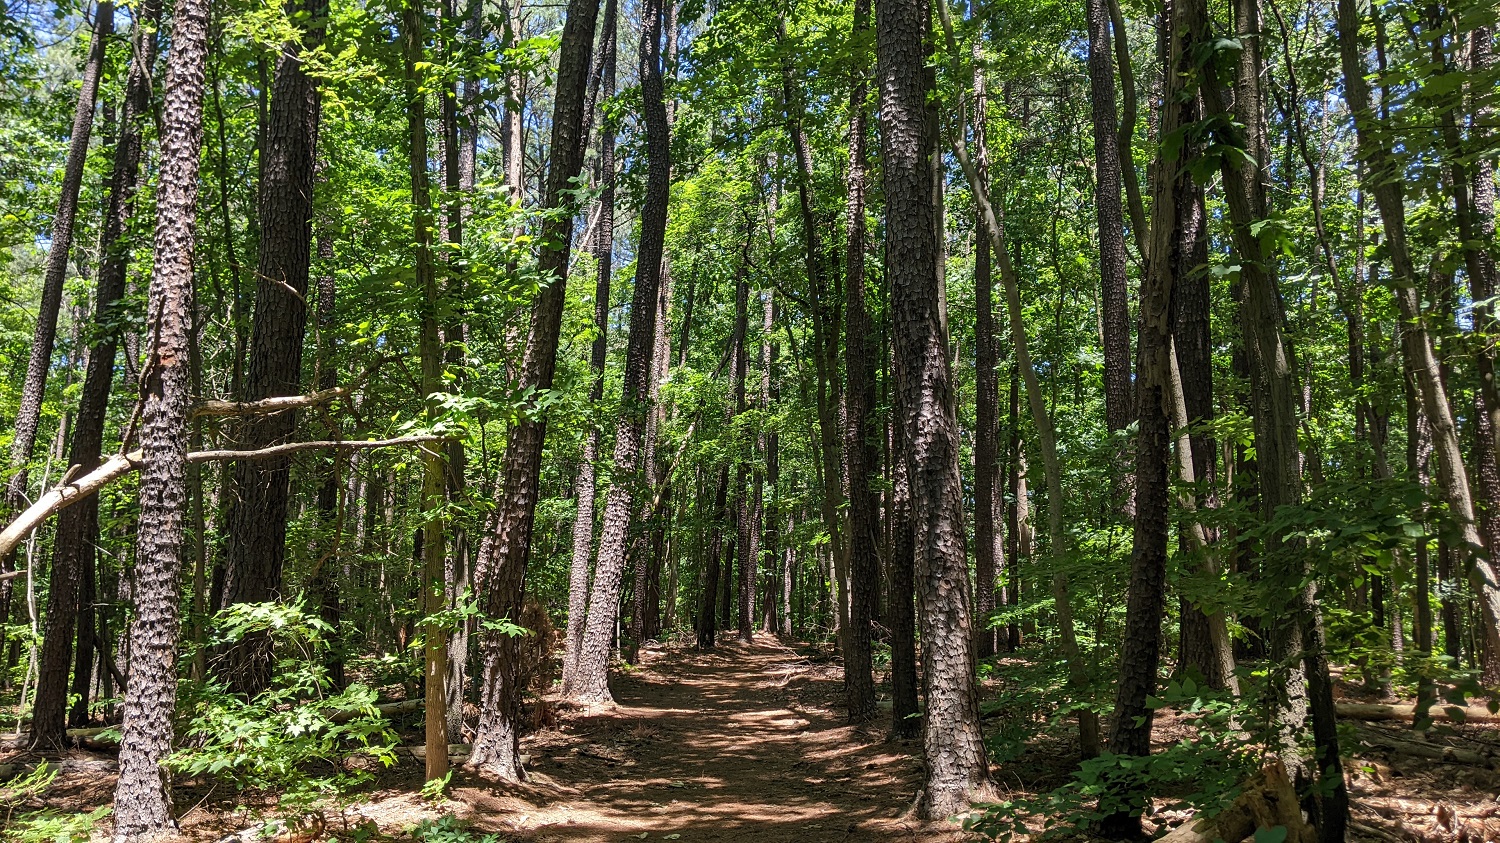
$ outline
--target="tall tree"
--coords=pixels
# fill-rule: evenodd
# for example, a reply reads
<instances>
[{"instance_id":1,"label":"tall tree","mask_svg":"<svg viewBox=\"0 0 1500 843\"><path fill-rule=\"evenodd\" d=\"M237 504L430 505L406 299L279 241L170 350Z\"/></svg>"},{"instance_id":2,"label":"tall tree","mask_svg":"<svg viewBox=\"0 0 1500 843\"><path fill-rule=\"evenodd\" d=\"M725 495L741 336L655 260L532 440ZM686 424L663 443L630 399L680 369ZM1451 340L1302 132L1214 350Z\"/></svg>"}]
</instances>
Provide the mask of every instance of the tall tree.
<instances>
[{"instance_id":1,"label":"tall tree","mask_svg":"<svg viewBox=\"0 0 1500 843\"><path fill-rule=\"evenodd\" d=\"M949 358L946 304L940 293L932 184L932 162L936 154L936 116L933 97L934 79L929 69L931 4L924 0L878 0L876 7L877 59L887 232L886 273L890 279L901 425L908 442L907 458L914 526L926 707L923 736L928 770L922 810L931 818L946 817L966 809L971 799L989 795L989 775L979 722L962 511L958 434Z\"/></svg>"},{"instance_id":2,"label":"tall tree","mask_svg":"<svg viewBox=\"0 0 1500 843\"><path fill-rule=\"evenodd\" d=\"M162 138L156 204L155 252L148 304L151 342L142 389L141 443L144 461L140 482L140 510L133 589L135 612L129 635L131 658L121 738L120 767L115 792L115 841L124 843L173 833L175 827L163 764L172 748L177 680L176 674L183 519L187 501L186 464L190 370L188 345L192 329L194 229L202 135L202 112L209 12L207 0L180 0L175 9L162 108Z\"/></svg>"},{"instance_id":3,"label":"tall tree","mask_svg":"<svg viewBox=\"0 0 1500 843\"><path fill-rule=\"evenodd\" d=\"M643 6L639 69L647 134L648 173L645 198L641 210L641 235L637 250L636 276L632 300L621 413L614 452L614 478L607 496L587 622L578 661L572 698L584 704L600 705L613 703L608 687L609 645L615 629L643 434L649 412L649 379L655 348L658 291L661 279L670 182L670 131L667 120L662 73L662 42L664 10L662 0L650 0ZM646 587L644 582L636 582L637 590Z\"/></svg>"},{"instance_id":4,"label":"tall tree","mask_svg":"<svg viewBox=\"0 0 1500 843\"><path fill-rule=\"evenodd\" d=\"M142 122L149 110L161 7L157 0L149 0L136 8L131 60L107 193L100 241L103 246L95 297L95 322L100 325L117 324L119 304L125 292L128 244L121 238L134 212L142 145ZM61 747L64 741L68 647L79 613L78 589L93 579L98 521L98 498L91 496L59 514L31 733L34 746ZM81 475L95 469L100 460L120 332L107 329L91 346L68 458Z\"/></svg>"},{"instance_id":5,"label":"tall tree","mask_svg":"<svg viewBox=\"0 0 1500 843\"><path fill-rule=\"evenodd\" d=\"M594 513L596 490L596 463L599 458L601 431L596 420L589 428L575 484L576 514L574 521L567 632L562 673L562 689L565 695L572 694L586 621L593 550ZM607 108L600 123L598 170L600 193L594 245L597 277L594 298L595 337L592 344L590 365L593 373L590 401L597 407L602 399L608 342L608 318L612 277L615 204L615 118ZM608 99L614 95L616 70L617 0L606 0L603 17L601 98Z\"/></svg>"},{"instance_id":6,"label":"tall tree","mask_svg":"<svg viewBox=\"0 0 1500 843\"><path fill-rule=\"evenodd\" d=\"M531 325L521 369L520 387L540 393L552 388L565 299L564 288L573 228L573 182L580 174L586 137L582 131L589 58L598 12L598 0L569 0L561 41L552 126L552 164L548 171L543 206L567 212L548 215L541 228L538 274L543 279L531 317ZM534 525L546 421L540 406L529 406L511 430L502 463L496 503L479 555L475 579L483 596L483 612L492 619L520 617L525 569ZM517 639L492 628L484 634L481 717L469 764L507 781L517 781L522 776L516 719L519 700Z\"/></svg>"},{"instance_id":7,"label":"tall tree","mask_svg":"<svg viewBox=\"0 0 1500 843\"><path fill-rule=\"evenodd\" d=\"M862 54L853 71L850 95L850 158L847 178L846 225L846 343L847 411L844 449L849 481L850 627L845 637L844 661L847 714L850 722L859 723L873 719L877 712L873 679L870 635L879 584L878 527L878 501L872 480L880 463L877 430L872 421L876 406L875 364L878 353L866 299L865 258L866 243L865 194L868 167L866 153L868 82L868 58ZM856 44L868 36L870 11L868 0L855 0L852 38Z\"/></svg>"},{"instance_id":8,"label":"tall tree","mask_svg":"<svg viewBox=\"0 0 1500 843\"><path fill-rule=\"evenodd\" d=\"M321 43L327 0L296 0L290 7L300 24L301 43L285 44L277 62L263 149L257 215L260 226L254 318L242 395L235 397L246 402L300 393L312 242L314 157L320 111L318 91L300 56ZM290 457L236 462L227 491L226 536L223 591L225 604L267 602L279 599L285 559L290 481ZM252 694L268 686L274 668L269 634L251 633L230 647L226 674L233 689ZM296 411L248 417L238 431L245 448L259 449L284 440L296 429Z\"/></svg>"},{"instance_id":9,"label":"tall tree","mask_svg":"<svg viewBox=\"0 0 1500 843\"><path fill-rule=\"evenodd\" d=\"M97 6L90 44L83 68L79 94L75 107L66 161L49 246L39 308L10 448L9 468L11 473L6 489L3 514L7 516L20 510L25 505L28 476L27 467L35 445L54 347L65 278L68 270L78 203L92 130L98 92L109 40L113 34L114 4L109 0L101 0Z\"/></svg>"},{"instance_id":10,"label":"tall tree","mask_svg":"<svg viewBox=\"0 0 1500 843\"><path fill-rule=\"evenodd\" d=\"M1003 544L996 513L1001 511L999 483L998 434L998 348L994 312L994 292L990 241L982 219L976 219L977 230L974 271L975 319L975 425L974 440L975 548L976 656L983 659L997 651L997 630L990 626L990 616L995 608L997 569L1004 561ZM976 166L981 177L987 180L989 167L987 143L988 101L983 65L976 41L974 72L975 115L974 136Z\"/></svg>"},{"instance_id":11,"label":"tall tree","mask_svg":"<svg viewBox=\"0 0 1500 843\"><path fill-rule=\"evenodd\" d=\"M1104 358L1104 398L1107 428L1114 433L1122 432L1131 422L1134 408L1131 377L1129 310L1127 291L1127 271L1122 196L1121 140L1117 127L1116 91L1107 0L1087 0L1088 66L1093 134L1096 185L1094 202L1098 229L1102 335Z\"/></svg>"}]
</instances>

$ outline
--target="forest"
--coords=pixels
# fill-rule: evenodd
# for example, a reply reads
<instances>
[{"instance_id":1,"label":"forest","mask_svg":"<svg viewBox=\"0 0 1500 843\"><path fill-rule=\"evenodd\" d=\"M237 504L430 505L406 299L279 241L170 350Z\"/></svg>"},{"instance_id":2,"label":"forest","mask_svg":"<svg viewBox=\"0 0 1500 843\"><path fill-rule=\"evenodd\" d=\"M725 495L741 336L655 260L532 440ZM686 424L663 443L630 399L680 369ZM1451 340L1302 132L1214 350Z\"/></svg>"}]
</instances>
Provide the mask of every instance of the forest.
<instances>
[{"instance_id":1,"label":"forest","mask_svg":"<svg viewBox=\"0 0 1500 843\"><path fill-rule=\"evenodd\" d=\"M0 482L0 840L512 843L1071 840L1500 842L1500 285L1496 162L1500 155L1500 8L1491 0L116 0L6 0L0 22Z\"/></svg>"}]
</instances>

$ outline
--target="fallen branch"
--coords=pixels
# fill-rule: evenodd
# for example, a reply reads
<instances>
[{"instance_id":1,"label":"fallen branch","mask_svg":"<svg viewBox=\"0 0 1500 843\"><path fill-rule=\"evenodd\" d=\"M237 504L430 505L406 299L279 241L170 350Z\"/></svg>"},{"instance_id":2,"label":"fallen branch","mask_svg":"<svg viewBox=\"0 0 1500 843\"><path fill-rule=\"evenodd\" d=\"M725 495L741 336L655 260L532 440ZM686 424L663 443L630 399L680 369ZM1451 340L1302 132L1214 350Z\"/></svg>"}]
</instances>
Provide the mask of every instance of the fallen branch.
<instances>
[{"instance_id":1,"label":"fallen branch","mask_svg":"<svg viewBox=\"0 0 1500 843\"><path fill-rule=\"evenodd\" d=\"M1390 704L1338 703L1335 711L1340 718L1370 721L1413 721L1416 712L1415 705ZM1445 719L1455 722L1478 723L1500 723L1500 713L1490 711L1487 707L1478 705L1460 706L1434 703L1429 710L1429 716L1434 719Z\"/></svg>"},{"instance_id":2,"label":"fallen branch","mask_svg":"<svg viewBox=\"0 0 1500 843\"><path fill-rule=\"evenodd\" d=\"M1445 762L1477 766L1493 769L1500 769L1500 760L1493 752L1487 753L1459 747L1404 740L1385 736L1368 741L1370 746L1409 756Z\"/></svg>"},{"instance_id":3,"label":"fallen branch","mask_svg":"<svg viewBox=\"0 0 1500 843\"><path fill-rule=\"evenodd\" d=\"M347 386L338 386L304 395L279 396L253 401L204 400L197 403L190 410L190 418L218 418L263 415L324 405L351 394L351 388Z\"/></svg>"},{"instance_id":4,"label":"fallen branch","mask_svg":"<svg viewBox=\"0 0 1500 843\"><path fill-rule=\"evenodd\" d=\"M91 472L61 484L43 495L0 532L0 556L9 554L37 527L53 514L82 499L94 494L121 477L140 468L144 460L142 451L113 455ZM227 460L261 460L312 450L364 450L446 441L449 437L434 435L414 435L380 440L343 440L288 443L255 450L213 450L188 453L187 462L194 463Z\"/></svg>"},{"instance_id":5,"label":"fallen branch","mask_svg":"<svg viewBox=\"0 0 1500 843\"><path fill-rule=\"evenodd\" d=\"M1313 843L1317 834L1303 819L1298 799L1284 766L1280 761L1274 761L1244 784L1242 793L1227 809L1213 817L1189 820L1160 839L1159 843L1211 843L1216 840L1236 843L1254 835L1258 829L1282 826L1287 829L1286 843Z\"/></svg>"}]
</instances>

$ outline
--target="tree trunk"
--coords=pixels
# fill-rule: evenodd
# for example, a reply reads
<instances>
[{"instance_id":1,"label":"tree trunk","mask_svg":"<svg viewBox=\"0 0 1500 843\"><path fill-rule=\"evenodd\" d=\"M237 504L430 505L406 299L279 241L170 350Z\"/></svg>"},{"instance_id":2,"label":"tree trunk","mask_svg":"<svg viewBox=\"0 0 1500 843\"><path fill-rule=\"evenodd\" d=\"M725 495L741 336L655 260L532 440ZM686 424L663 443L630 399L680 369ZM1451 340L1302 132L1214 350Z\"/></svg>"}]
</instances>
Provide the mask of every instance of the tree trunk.
<instances>
[{"instance_id":1,"label":"tree trunk","mask_svg":"<svg viewBox=\"0 0 1500 843\"><path fill-rule=\"evenodd\" d=\"M613 480L607 496L585 631L570 698L584 705L611 705L613 701L608 686L609 646L615 630L642 439L650 409L649 382L655 347L657 310L670 182L670 143L661 71L661 44L664 12L661 0L648 0L642 11L640 75L647 133L648 175L646 193L641 212L641 234L637 252L637 269L632 301L621 410L614 452Z\"/></svg>"},{"instance_id":2,"label":"tree trunk","mask_svg":"<svg viewBox=\"0 0 1500 843\"><path fill-rule=\"evenodd\" d=\"M850 103L849 171L847 176L846 229L846 349L847 405L844 451L849 479L850 619L843 655L847 716L851 723L867 722L877 715L870 634L879 582L878 532L878 500L871 482L880 460L872 417L876 408L874 335L866 304L865 253L866 246L865 209L868 57L860 56L853 70ZM852 38L856 44L869 31L869 0L856 0Z\"/></svg>"},{"instance_id":3,"label":"tree trunk","mask_svg":"<svg viewBox=\"0 0 1500 843\"><path fill-rule=\"evenodd\" d=\"M417 0L409 0L402 10L402 36L409 149L409 174L413 208L412 215L415 249L414 284L422 293L419 351L421 370L421 391L429 423L439 416L438 394L442 391L443 363L438 327L439 297L433 257L433 212L429 182L427 120L420 68L425 60L426 14ZM424 618L435 616L446 608L446 540L443 514L446 483L445 459L441 447L424 448L420 506L422 517L418 606ZM447 746L447 632L440 623L424 619L422 632L424 645L425 735L428 746ZM426 781L445 778L449 770L446 753L430 753L426 759Z\"/></svg>"},{"instance_id":4,"label":"tree trunk","mask_svg":"<svg viewBox=\"0 0 1500 843\"><path fill-rule=\"evenodd\" d=\"M163 128L156 205L155 251L147 320L153 340L148 358L148 376L143 385L141 440L145 458L140 484L140 514L134 572L135 614L129 637L130 664L115 801L115 840L124 843L171 834L176 830L162 764L171 752L177 681L176 663L179 622L181 551L186 503L190 336L192 327L194 230L202 132L202 110L208 34L207 0L178 0L175 11L162 110Z\"/></svg>"},{"instance_id":5,"label":"tree trunk","mask_svg":"<svg viewBox=\"0 0 1500 843\"><path fill-rule=\"evenodd\" d=\"M589 428L575 484L576 514L573 528L567 635L562 672L562 693L569 696L574 688L587 614L595 517L596 473L601 433L597 419ZM608 340L608 317L611 293L614 229L615 173L615 120L607 113L600 125L598 180L600 186L599 213L594 245L597 272L594 299L595 336L591 351L591 369L594 374L589 400L596 408L602 399ZM617 0L606 0L603 19L603 57L601 97L613 97L615 90L617 23Z\"/></svg>"},{"instance_id":6,"label":"tree trunk","mask_svg":"<svg viewBox=\"0 0 1500 843\"><path fill-rule=\"evenodd\" d=\"M979 719L964 543L958 431L949 359L946 304L941 295L937 266L938 248L932 178L937 129L933 76L927 66L931 7L925 0L880 0L876 3L877 53L887 224L886 274L891 280L900 422L908 438L907 458L912 505L921 615L926 709L923 738L928 770L922 808L928 818L942 818L966 810L971 800L989 796L990 784Z\"/></svg>"},{"instance_id":7,"label":"tree trunk","mask_svg":"<svg viewBox=\"0 0 1500 843\"><path fill-rule=\"evenodd\" d=\"M569 0L561 42L552 128L552 164L548 171L543 206L566 211L548 217L541 228L538 274L543 280L534 309L521 372L521 388L540 392L551 389L555 372L573 223L573 197L565 192L581 170L585 140L582 129L588 60L598 12L598 0ZM518 618L522 604L525 566L534 524L546 420L527 413L514 426L507 441L496 502L479 555L475 579L483 599L484 615L491 619ZM523 776L519 758L517 718L521 689L517 687L518 639L495 630L486 630L483 643L483 668L480 724L468 765L510 782Z\"/></svg>"},{"instance_id":8,"label":"tree trunk","mask_svg":"<svg viewBox=\"0 0 1500 843\"><path fill-rule=\"evenodd\" d=\"M996 602L996 574L1004 559L995 514L1000 508L998 441L998 350L993 305L992 257L990 240L983 232L983 219L976 219L976 243L974 276L975 314L975 402L974 463L976 656L981 659L995 655L999 632L990 625ZM983 117L987 112L984 72L976 57L974 76L976 122L973 127L977 169L982 177L988 179L987 122Z\"/></svg>"},{"instance_id":9,"label":"tree trunk","mask_svg":"<svg viewBox=\"0 0 1500 843\"><path fill-rule=\"evenodd\" d=\"M1190 166L1185 155L1174 162L1163 153L1155 167L1149 251L1154 257L1141 289L1136 391L1138 428L1135 444L1134 529L1126 615L1109 748L1113 754L1140 757L1150 755L1154 709L1148 702L1156 687L1165 605L1165 583L1169 522L1169 476L1172 418L1173 301L1180 268L1192 269L1178 252L1193 242L1183 236L1185 227L1193 225L1191 192L1177 174ZM1193 58L1191 3L1177 1L1170 12L1164 102L1170 104L1161 111L1161 136L1170 136L1192 122L1192 97L1183 95ZM1140 834L1140 812L1145 794L1128 791L1117 795L1132 802L1132 809L1105 818L1105 832L1118 838Z\"/></svg>"},{"instance_id":10,"label":"tree trunk","mask_svg":"<svg viewBox=\"0 0 1500 843\"><path fill-rule=\"evenodd\" d=\"M1099 244L1104 366L1104 395L1107 428L1114 434L1123 431L1133 419L1133 391L1131 379L1129 307L1127 292L1126 250L1122 201L1122 174L1117 123L1114 68L1110 48L1110 22L1105 0L1087 0L1088 66L1091 97L1096 184L1095 205Z\"/></svg>"},{"instance_id":11,"label":"tree trunk","mask_svg":"<svg viewBox=\"0 0 1500 843\"><path fill-rule=\"evenodd\" d=\"M101 232L102 255L95 298L95 323L103 325L113 320L124 292L129 254L120 239L133 214L142 145L141 122L150 109L152 77L161 7L157 0L149 0L135 10L133 57L127 77L124 106L120 116L120 135L116 143ZM85 578L92 579L98 524L98 500L91 497L59 515L53 557L53 579L49 594L31 736L34 746L62 747L64 740L64 709L68 692L62 685L69 641L81 603L66 599L67 584L72 577L82 586ZM99 465L119 335L119 331L107 331L91 347L68 459L84 475ZM79 661L82 665L85 654L79 651ZM79 626L81 643L86 634ZM1 588L10 588L9 580Z\"/></svg>"},{"instance_id":12,"label":"tree trunk","mask_svg":"<svg viewBox=\"0 0 1500 843\"><path fill-rule=\"evenodd\" d=\"M248 401L299 394L307 308L313 213L314 153L319 117L318 86L305 70L293 44L287 44L278 62L263 151L257 220L261 222L254 318L244 390L236 399ZM280 598L285 553L290 485L290 458L236 463L227 492L224 604L271 602ZM230 645L224 669L231 688L243 694L254 694L270 684L274 665L269 634L253 633ZM241 424L238 436L247 448L258 449L286 440L296 429L295 412L251 417ZM296 5L311 25L303 34L303 46L313 48L321 42L326 3L321 0L301 0Z\"/></svg>"}]
</instances>

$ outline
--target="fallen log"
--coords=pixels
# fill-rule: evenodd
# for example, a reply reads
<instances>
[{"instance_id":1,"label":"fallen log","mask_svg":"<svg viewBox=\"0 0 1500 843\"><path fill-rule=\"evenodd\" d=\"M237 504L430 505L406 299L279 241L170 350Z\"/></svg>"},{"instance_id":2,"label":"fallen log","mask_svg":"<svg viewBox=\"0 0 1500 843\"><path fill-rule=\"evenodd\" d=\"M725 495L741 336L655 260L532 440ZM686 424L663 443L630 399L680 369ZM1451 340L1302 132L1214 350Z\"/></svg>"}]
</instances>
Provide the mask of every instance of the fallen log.
<instances>
[{"instance_id":1,"label":"fallen log","mask_svg":"<svg viewBox=\"0 0 1500 843\"><path fill-rule=\"evenodd\" d=\"M1217 840L1236 843L1252 836L1259 829L1287 828L1286 843L1313 843L1316 839L1316 831L1303 820L1298 798L1283 764L1279 761L1273 761L1245 783L1242 792L1228 808L1213 817L1190 820L1159 839L1159 843L1212 843Z\"/></svg>"},{"instance_id":2,"label":"fallen log","mask_svg":"<svg viewBox=\"0 0 1500 843\"><path fill-rule=\"evenodd\" d=\"M1335 706L1337 715L1341 718L1370 721L1413 721L1417 712L1414 705L1392 704L1340 703ZM1428 715L1434 719L1446 719L1454 722L1475 723L1500 723L1500 714L1480 705L1459 706L1447 704L1434 704L1429 710Z\"/></svg>"},{"instance_id":3,"label":"fallen log","mask_svg":"<svg viewBox=\"0 0 1500 843\"><path fill-rule=\"evenodd\" d=\"M1477 766L1493 769L1500 769L1500 758L1494 754L1458 747L1398 739L1386 735L1368 742L1373 747L1409 756L1445 762Z\"/></svg>"}]
</instances>

